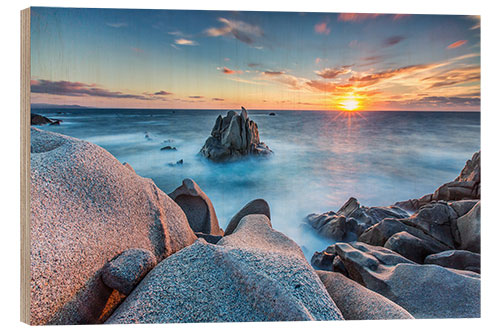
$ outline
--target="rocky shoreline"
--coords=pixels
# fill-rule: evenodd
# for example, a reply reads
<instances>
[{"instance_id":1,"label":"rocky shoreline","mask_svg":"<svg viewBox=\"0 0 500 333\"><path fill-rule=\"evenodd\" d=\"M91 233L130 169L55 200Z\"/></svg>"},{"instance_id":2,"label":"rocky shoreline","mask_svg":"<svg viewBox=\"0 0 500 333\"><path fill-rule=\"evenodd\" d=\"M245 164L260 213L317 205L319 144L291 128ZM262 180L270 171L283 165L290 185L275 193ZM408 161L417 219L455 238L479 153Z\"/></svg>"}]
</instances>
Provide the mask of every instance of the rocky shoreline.
<instances>
[{"instance_id":1,"label":"rocky shoreline","mask_svg":"<svg viewBox=\"0 0 500 333\"><path fill-rule=\"evenodd\" d=\"M150 180L137 175L129 164L121 163L109 153L96 145L70 137L31 128L31 323L37 325L49 324L219 322L368 319L480 317L479 299L480 281L480 201L479 154L468 163L457 180L437 191L436 199L411 201L387 207L363 207L352 197L339 211L308 216L309 223L323 235L332 239L332 246L314 256L311 265L295 242L272 227L270 206L262 198L251 201L232 217L225 231L221 228L211 201L194 180L186 179L168 196ZM241 114L218 119L212 133L213 140L227 136L227 129L245 123L245 130L254 128L244 109ZM245 142L246 149L259 142L258 133ZM225 140L233 150L235 140Z\"/></svg>"},{"instance_id":2,"label":"rocky shoreline","mask_svg":"<svg viewBox=\"0 0 500 333\"><path fill-rule=\"evenodd\" d=\"M340 273L373 291L386 297L407 310L416 318L445 318L480 317L480 212L481 208L480 193L480 152L476 152L466 164L460 174L454 181L440 186L434 193L420 198L397 203L387 207L363 207L355 198L351 198L336 212L328 212L321 214L312 214L306 217L306 222L321 235L331 239L334 243L326 249L315 253L311 259L311 263L314 268Z\"/></svg>"}]
</instances>

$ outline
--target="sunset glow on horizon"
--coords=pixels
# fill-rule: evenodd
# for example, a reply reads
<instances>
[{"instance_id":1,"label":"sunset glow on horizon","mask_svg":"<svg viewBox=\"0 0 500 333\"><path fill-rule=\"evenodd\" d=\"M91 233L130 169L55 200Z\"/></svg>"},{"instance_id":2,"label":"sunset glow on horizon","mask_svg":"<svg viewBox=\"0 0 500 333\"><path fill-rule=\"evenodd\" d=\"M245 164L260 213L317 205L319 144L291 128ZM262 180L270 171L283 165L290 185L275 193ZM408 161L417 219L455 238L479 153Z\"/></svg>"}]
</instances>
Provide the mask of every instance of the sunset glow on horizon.
<instances>
[{"instance_id":1,"label":"sunset glow on horizon","mask_svg":"<svg viewBox=\"0 0 500 333\"><path fill-rule=\"evenodd\" d=\"M480 111L480 17L457 15L418 15L334 13L250 12L44 8L33 7L31 20L32 64L32 104L76 105L105 108L129 108L234 109L244 105L247 109L361 111L390 110L425 111Z\"/></svg>"}]
</instances>

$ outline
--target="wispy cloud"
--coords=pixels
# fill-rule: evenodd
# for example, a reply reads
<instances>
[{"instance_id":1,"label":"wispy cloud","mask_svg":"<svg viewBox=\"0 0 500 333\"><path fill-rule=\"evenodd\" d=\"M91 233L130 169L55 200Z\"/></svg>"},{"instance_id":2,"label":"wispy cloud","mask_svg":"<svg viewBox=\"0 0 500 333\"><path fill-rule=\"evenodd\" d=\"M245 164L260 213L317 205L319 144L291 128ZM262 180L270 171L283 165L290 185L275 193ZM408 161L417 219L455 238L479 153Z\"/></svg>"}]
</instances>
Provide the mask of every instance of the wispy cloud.
<instances>
[{"instance_id":1,"label":"wispy cloud","mask_svg":"<svg viewBox=\"0 0 500 333\"><path fill-rule=\"evenodd\" d=\"M263 34L263 31L259 26L250 24L242 21L231 20L224 18L219 18L218 21L223 25L220 27L213 27L204 31L207 35L212 37L225 36L232 36L242 42L250 45L254 43L259 36L260 38Z\"/></svg>"},{"instance_id":2,"label":"wispy cloud","mask_svg":"<svg viewBox=\"0 0 500 333\"><path fill-rule=\"evenodd\" d=\"M452 49L457 48L467 43L467 40L461 40L457 41L447 46L447 49Z\"/></svg>"},{"instance_id":3,"label":"wispy cloud","mask_svg":"<svg viewBox=\"0 0 500 333\"><path fill-rule=\"evenodd\" d=\"M88 96L121 99L155 100L162 99L164 98L155 94L131 94L118 91L111 91L107 89L99 87L95 84L88 84L80 82L61 81L41 80L31 80L31 92L34 93L67 96Z\"/></svg>"},{"instance_id":4,"label":"wispy cloud","mask_svg":"<svg viewBox=\"0 0 500 333\"><path fill-rule=\"evenodd\" d=\"M286 73L283 71L264 71L263 74L266 75L273 76L282 75Z\"/></svg>"},{"instance_id":5,"label":"wispy cloud","mask_svg":"<svg viewBox=\"0 0 500 333\"><path fill-rule=\"evenodd\" d=\"M392 78L404 74L412 73L416 71L428 69L433 65L429 64L421 64L419 65L413 65L392 69L381 71L375 73L358 76L353 76L348 80L351 82L356 83L361 86L366 86L375 84L382 80Z\"/></svg>"},{"instance_id":6,"label":"wispy cloud","mask_svg":"<svg viewBox=\"0 0 500 333\"><path fill-rule=\"evenodd\" d=\"M195 41L183 38L180 38L175 40L175 44L179 45L194 46L198 45L199 44Z\"/></svg>"},{"instance_id":7,"label":"wispy cloud","mask_svg":"<svg viewBox=\"0 0 500 333\"><path fill-rule=\"evenodd\" d=\"M232 70L226 67L220 68L220 70L225 74L230 74L228 75L235 74L240 74L243 72L240 70Z\"/></svg>"},{"instance_id":8,"label":"wispy cloud","mask_svg":"<svg viewBox=\"0 0 500 333\"><path fill-rule=\"evenodd\" d=\"M300 89L303 87L306 80L287 73L283 71L265 71L261 73L260 79L268 81L273 81L278 83L283 84L289 88L296 90Z\"/></svg>"},{"instance_id":9,"label":"wispy cloud","mask_svg":"<svg viewBox=\"0 0 500 333\"><path fill-rule=\"evenodd\" d=\"M155 92L154 95L162 95L160 96L172 95L173 93L162 90L161 91Z\"/></svg>"},{"instance_id":10,"label":"wispy cloud","mask_svg":"<svg viewBox=\"0 0 500 333\"><path fill-rule=\"evenodd\" d=\"M204 96L194 95L192 96L187 96L191 99L200 99L204 98Z\"/></svg>"},{"instance_id":11,"label":"wispy cloud","mask_svg":"<svg viewBox=\"0 0 500 333\"><path fill-rule=\"evenodd\" d=\"M406 37L400 35L397 35L389 37L384 40L383 45L387 47L393 46L399 43L405 39Z\"/></svg>"},{"instance_id":12,"label":"wispy cloud","mask_svg":"<svg viewBox=\"0 0 500 333\"><path fill-rule=\"evenodd\" d=\"M128 25L127 23L123 22L107 22L106 25L110 27L117 28L127 27Z\"/></svg>"},{"instance_id":13,"label":"wispy cloud","mask_svg":"<svg viewBox=\"0 0 500 333\"><path fill-rule=\"evenodd\" d=\"M346 65L344 66L332 68L325 68L319 71L315 71L316 74L321 77L325 79L332 79L337 77L337 76L349 73L351 71L350 69L351 65Z\"/></svg>"},{"instance_id":14,"label":"wispy cloud","mask_svg":"<svg viewBox=\"0 0 500 333\"><path fill-rule=\"evenodd\" d=\"M247 66L251 68L259 67L262 65L259 63L248 63Z\"/></svg>"},{"instance_id":15,"label":"wispy cloud","mask_svg":"<svg viewBox=\"0 0 500 333\"><path fill-rule=\"evenodd\" d=\"M326 22L321 22L315 25L314 28L315 32L318 34L329 35L331 31L331 30L328 26L328 22L324 21Z\"/></svg>"},{"instance_id":16,"label":"wispy cloud","mask_svg":"<svg viewBox=\"0 0 500 333\"><path fill-rule=\"evenodd\" d=\"M223 101L226 99L220 98L212 98L212 101Z\"/></svg>"},{"instance_id":17,"label":"wispy cloud","mask_svg":"<svg viewBox=\"0 0 500 333\"><path fill-rule=\"evenodd\" d=\"M466 84L471 82L480 81L480 66L469 66L467 67L450 69L434 75L423 78L421 81L429 82L428 89L462 84Z\"/></svg>"},{"instance_id":18,"label":"wispy cloud","mask_svg":"<svg viewBox=\"0 0 500 333\"><path fill-rule=\"evenodd\" d=\"M481 20L479 15L471 15L467 17L470 19L474 22L474 25L470 27L470 30L475 30L480 28L481 27L480 22Z\"/></svg>"},{"instance_id":19,"label":"wispy cloud","mask_svg":"<svg viewBox=\"0 0 500 333\"><path fill-rule=\"evenodd\" d=\"M364 21L364 20L376 18L383 14L378 14L372 13L374 14L366 13L340 13L338 16L338 20L341 21Z\"/></svg>"}]
</instances>

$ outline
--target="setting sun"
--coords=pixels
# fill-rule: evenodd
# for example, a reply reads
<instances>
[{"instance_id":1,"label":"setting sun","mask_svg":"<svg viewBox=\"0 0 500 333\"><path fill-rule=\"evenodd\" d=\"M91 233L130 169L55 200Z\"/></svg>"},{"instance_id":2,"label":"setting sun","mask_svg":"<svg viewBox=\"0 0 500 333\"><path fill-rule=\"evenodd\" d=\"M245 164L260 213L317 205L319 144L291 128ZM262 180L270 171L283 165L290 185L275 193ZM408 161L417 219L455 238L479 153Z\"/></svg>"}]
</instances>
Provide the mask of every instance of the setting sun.
<instances>
[{"instance_id":1,"label":"setting sun","mask_svg":"<svg viewBox=\"0 0 500 333\"><path fill-rule=\"evenodd\" d=\"M353 111L359 109L360 105L360 101L353 95L348 95L339 102L338 104L341 109L348 111Z\"/></svg>"}]
</instances>

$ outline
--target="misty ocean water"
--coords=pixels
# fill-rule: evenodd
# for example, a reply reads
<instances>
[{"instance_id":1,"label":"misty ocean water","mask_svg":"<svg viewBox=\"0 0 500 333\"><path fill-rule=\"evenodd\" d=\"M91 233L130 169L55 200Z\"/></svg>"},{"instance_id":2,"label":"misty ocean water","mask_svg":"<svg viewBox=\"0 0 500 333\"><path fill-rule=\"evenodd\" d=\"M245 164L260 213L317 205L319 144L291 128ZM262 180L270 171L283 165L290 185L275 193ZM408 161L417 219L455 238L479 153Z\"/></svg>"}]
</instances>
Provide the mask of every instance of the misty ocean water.
<instances>
[{"instance_id":1,"label":"misty ocean water","mask_svg":"<svg viewBox=\"0 0 500 333\"><path fill-rule=\"evenodd\" d=\"M90 141L106 149L120 161L129 163L140 176L151 178L164 192L169 193L179 186L185 178L193 178L213 202L221 227L225 228L232 216L248 202L257 198L263 198L270 204L273 227L296 241L309 259L314 251L322 250L333 241L320 238L303 221L308 214L336 211L351 197L356 197L364 206L384 206L430 193L442 184L451 181L457 176L467 160L480 148L480 114L472 112L378 112L344 113L321 111L273 111L277 116L270 116L268 111L249 111L249 117L259 125L260 138L275 152L271 158L248 158L237 162L212 163L197 154L208 137L218 115L226 115L226 110L198 110L50 109L32 111L46 116L63 120L60 126L44 126L40 128ZM160 151L166 145L177 147L177 151ZM181 158L183 165L174 165Z\"/></svg>"}]
</instances>

